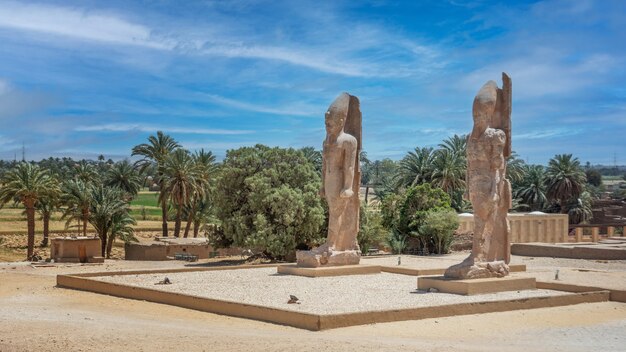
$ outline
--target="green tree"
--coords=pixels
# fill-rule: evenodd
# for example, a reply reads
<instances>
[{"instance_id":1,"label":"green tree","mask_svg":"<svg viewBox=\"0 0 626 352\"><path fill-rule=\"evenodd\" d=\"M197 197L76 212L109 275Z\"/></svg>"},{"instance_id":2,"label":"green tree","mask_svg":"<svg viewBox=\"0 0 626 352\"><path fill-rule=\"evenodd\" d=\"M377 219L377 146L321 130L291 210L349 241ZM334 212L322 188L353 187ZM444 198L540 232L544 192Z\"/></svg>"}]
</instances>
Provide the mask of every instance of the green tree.
<instances>
[{"instance_id":1,"label":"green tree","mask_svg":"<svg viewBox=\"0 0 626 352\"><path fill-rule=\"evenodd\" d=\"M89 221L89 214L93 200L92 197L92 186L79 179L73 179L63 183L61 194L61 204L65 205L65 208L63 212L62 219L66 219L66 227L69 227L72 221L77 220L79 227L82 226L83 237L87 235L87 225Z\"/></svg>"},{"instance_id":2,"label":"green tree","mask_svg":"<svg viewBox=\"0 0 626 352\"><path fill-rule=\"evenodd\" d=\"M426 214L419 230L422 235L431 239L434 244L435 253L440 254L448 253L453 239L455 230L457 229L459 225L458 216L454 210L450 209L437 209Z\"/></svg>"},{"instance_id":3,"label":"green tree","mask_svg":"<svg viewBox=\"0 0 626 352\"><path fill-rule=\"evenodd\" d=\"M121 239L125 243L138 242L134 235L134 229L133 225L137 225L135 219L130 216L127 209L126 211L117 212L111 219L111 224L107 241L106 257L110 259L112 248L114 243L117 238Z\"/></svg>"},{"instance_id":4,"label":"green tree","mask_svg":"<svg viewBox=\"0 0 626 352\"><path fill-rule=\"evenodd\" d=\"M101 186L91 188L91 199L94 200L90 203L89 216L88 221L93 226L101 240L101 254L103 257L107 256L107 248L112 247L112 243L108 243L109 240L114 241L113 236L109 236L115 225L115 219L118 219L128 213L128 205L123 199L122 191L116 188L107 187Z\"/></svg>"},{"instance_id":5,"label":"green tree","mask_svg":"<svg viewBox=\"0 0 626 352\"><path fill-rule=\"evenodd\" d=\"M432 184L437 187L443 189L450 197L453 202L454 209L462 210L463 206L463 201L462 196L465 191L466 186L465 182L466 172L466 161L465 156L450 149L439 149L434 153L435 155L433 162Z\"/></svg>"},{"instance_id":6,"label":"green tree","mask_svg":"<svg viewBox=\"0 0 626 352\"><path fill-rule=\"evenodd\" d=\"M203 182L198 167L190 153L186 150L182 149L177 149L169 155L164 161L162 170L164 182L162 182L162 188L159 197L159 201L163 203L168 201L162 197L168 197L170 202L176 207L174 234L175 237L179 237L181 228L182 218L184 207L190 205L194 197L198 192L200 197L204 195Z\"/></svg>"},{"instance_id":7,"label":"green tree","mask_svg":"<svg viewBox=\"0 0 626 352\"><path fill-rule=\"evenodd\" d=\"M131 156L142 156L142 159L136 162L142 172L147 168L155 164L157 173L155 182L159 183L160 193L163 193L163 184L166 180L163 176L163 165L165 160L168 155L181 146L173 138L165 134L161 131L157 131L157 135L148 137L148 143L144 143L133 147ZM162 233L164 237L168 237L168 227L167 218L168 204L167 202L168 198L167 194L160 194L161 207L162 211Z\"/></svg>"},{"instance_id":8,"label":"green tree","mask_svg":"<svg viewBox=\"0 0 626 352\"><path fill-rule=\"evenodd\" d=\"M123 191L127 195L126 198L130 200L136 196L141 188L142 180L141 176L129 162L125 160L123 160L112 165L107 172L105 178L105 185L112 187L116 187Z\"/></svg>"},{"instance_id":9,"label":"green tree","mask_svg":"<svg viewBox=\"0 0 626 352\"><path fill-rule=\"evenodd\" d=\"M434 246L434 239L420 232L420 228L428 212L443 209L451 209L450 200L449 195L439 188L434 188L428 183L411 187L401 194L385 199L381 206L382 222L384 226L405 236L410 236L416 238L419 244L418 247L427 252L430 247Z\"/></svg>"},{"instance_id":10,"label":"green tree","mask_svg":"<svg viewBox=\"0 0 626 352\"><path fill-rule=\"evenodd\" d=\"M294 253L296 246L311 246L319 243L327 235L320 232L324 221L324 212L318 193L320 186L320 177L301 152L293 149L271 148L261 145L228 151L220 172L215 193L216 216L221 221L224 239L233 242L235 246L260 250L275 258L283 258Z\"/></svg>"},{"instance_id":11,"label":"green tree","mask_svg":"<svg viewBox=\"0 0 626 352\"><path fill-rule=\"evenodd\" d=\"M410 151L399 163L397 174L397 182L400 187L409 187L432 181L433 163L435 156L432 148L421 148L417 147L414 151Z\"/></svg>"},{"instance_id":12,"label":"green tree","mask_svg":"<svg viewBox=\"0 0 626 352\"><path fill-rule=\"evenodd\" d=\"M602 176L598 170L594 169L586 169L585 172L588 184L598 187L602 184Z\"/></svg>"},{"instance_id":13,"label":"green tree","mask_svg":"<svg viewBox=\"0 0 626 352\"><path fill-rule=\"evenodd\" d=\"M531 211L535 211L542 210L547 204L547 198L545 192L545 170L543 166L539 165L524 165L524 170L522 179L516 186L514 183L514 193L516 198L520 198L522 202L528 206Z\"/></svg>"},{"instance_id":14,"label":"green tree","mask_svg":"<svg viewBox=\"0 0 626 352\"><path fill-rule=\"evenodd\" d=\"M567 203L577 203L578 199L584 190L586 181L586 177L578 159L573 157L572 154L560 154L551 159L546 170L545 177L546 195L549 201L557 203L560 207L562 213L567 213Z\"/></svg>"},{"instance_id":15,"label":"green tree","mask_svg":"<svg viewBox=\"0 0 626 352\"><path fill-rule=\"evenodd\" d=\"M51 189L49 193L39 198L35 206L36 210L40 215L43 223L43 239L41 244L42 248L48 246L49 240L49 226L52 215L55 211L57 211L60 205L60 190L58 186ZM59 184L58 180L54 179L54 183L57 185Z\"/></svg>"},{"instance_id":16,"label":"green tree","mask_svg":"<svg viewBox=\"0 0 626 352\"><path fill-rule=\"evenodd\" d=\"M216 164L216 158L211 151L206 151L202 149L193 154L193 162L197 172L196 182L198 189L194 193L190 202L186 209L187 221L183 237L187 238L191 225L194 224L194 237L197 237L199 228L206 219L208 215L207 211L212 210L209 203L218 168Z\"/></svg>"},{"instance_id":17,"label":"green tree","mask_svg":"<svg viewBox=\"0 0 626 352\"><path fill-rule=\"evenodd\" d=\"M74 179L79 180L87 184L94 184L100 181L100 176L95 167L84 160L82 160L75 164L74 169Z\"/></svg>"},{"instance_id":18,"label":"green tree","mask_svg":"<svg viewBox=\"0 0 626 352\"><path fill-rule=\"evenodd\" d=\"M300 149L306 159L313 165L316 172L321 173L322 169L322 153L321 151L309 146L310 147L304 147Z\"/></svg>"},{"instance_id":19,"label":"green tree","mask_svg":"<svg viewBox=\"0 0 626 352\"><path fill-rule=\"evenodd\" d=\"M459 155L465 158L466 154L467 146L467 135L459 135L461 136L455 134L442 142L439 146L442 149L447 150L451 153Z\"/></svg>"},{"instance_id":20,"label":"green tree","mask_svg":"<svg viewBox=\"0 0 626 352\"><path fill-rule=\"evenodd\" d=\"M370 210L367 206L362 204L360 211L360 227L357 238L362 253L367 254L373 246L377 246L385 240L389 231L382 226L380 213Z\"/></svg>"},{"instance_id":21,"label":"green tree","mask_svg":"<svg viewBox=\"0 0 626 352\"><path fill-rule=\"evenodd\" d=\"M2 186L0 189L0 206L12 201L16 200L22 203L26 209L28 234L27 245L27 259L30 260L34 252L35 228L35 204L42 198L54 192L58 186L54 180L47 171L40 168L39 166L24 162L21 162L1 176L0 183Z\"/></svg>"},{"instance_id":22,"label":"green tree","mask_svg":"<svg viewBox=\"0 0 626 352\"><path fill-rule=\"evenodd\" d=\"M407 236L394 229L390 233L387 239L387 244L391 249L393 254L402 254L405 250L408 244Z\"/></svg>"},{"instance_id":23,"label":"green tree","mask_svg":"<svg viewBox=\"0 0 626 352\"><path fill-rule=\"evenodd\" d=\"M511 155L506 159L507 165L506 176L509 181L513 184L518 183L523 179L527 170L525 167L525 162L517 156L517 154L513 151Z\"/></svg>"}]
</instances>

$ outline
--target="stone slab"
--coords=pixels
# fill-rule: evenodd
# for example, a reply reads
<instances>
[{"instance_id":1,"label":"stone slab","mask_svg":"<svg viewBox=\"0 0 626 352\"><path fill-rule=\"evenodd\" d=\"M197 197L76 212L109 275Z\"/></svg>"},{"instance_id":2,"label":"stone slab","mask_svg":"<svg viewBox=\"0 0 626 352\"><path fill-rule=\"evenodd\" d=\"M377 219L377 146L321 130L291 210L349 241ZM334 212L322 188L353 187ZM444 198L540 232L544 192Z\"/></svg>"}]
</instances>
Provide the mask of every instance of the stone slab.
<instances>
[{"instance_id":1,"label":"stone slab","mask_svg":"<svg viewBox=\"0 0 626 352\"><path fill-rule=\"evenodd\" d=\"M350 265L330 267L318 267L314 268L300 267L294 264L292 265L282 265L277 267L277 273L282 274L310 277L325 277L334 276L357 275L377 274L381 273L381 267L374 265Z\"/></svg>"},{"instance_id":2,"label":"stone slab","mask_svg":"<svg viewBox=\"0 0 626 352\"><path fill-rule=\"evenodd\" d=\"M529 243L515 243L511 245L511 253L515 255L539 257L551 257L577 259L600 260L626 260L626 248L618 244L614 245L608 244L570 244L565 243L561 244Z\"/></svg>"},{"instance_id":3,"label":"stone slab","mask_svg":"<svg viewBox=\"0 0 626 352\"><path fill-rule=\"evenodd\" d=\"M474 295L510 291L531 290L536 289L536 279L527 277L513 277L509 276L501 278L469 279L449 279L441 276L418 277L417 282L418 290L427 290L433 288L443 293L450 293L464 295Z\"/></svg>"},{"instance_id":4,"label":"stone slab","mask_svg":"<svg viewBox=\"0 0 626 352\"><path fill-rule=\"evenodd\" d=\"M440 268L424 269L408 267L398 266L381 266L381 271L390 273L406 275L415 276L420 276L443 275L447 268ZM526 272L526 264L509 264L509 268L510 272Z\"/></svg>"}]
</instances>

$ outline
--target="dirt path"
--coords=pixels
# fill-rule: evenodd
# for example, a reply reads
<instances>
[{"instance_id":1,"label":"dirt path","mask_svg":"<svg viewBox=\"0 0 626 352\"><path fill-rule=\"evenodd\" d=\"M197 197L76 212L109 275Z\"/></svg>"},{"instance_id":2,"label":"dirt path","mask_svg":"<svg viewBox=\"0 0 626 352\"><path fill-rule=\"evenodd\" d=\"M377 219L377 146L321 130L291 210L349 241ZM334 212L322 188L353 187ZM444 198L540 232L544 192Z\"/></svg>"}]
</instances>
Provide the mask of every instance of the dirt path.
<instances>
[{"instance_id":1,"label":"dirt path","mask_svg":"<svg viewBox=\"0 0 626 352\"><path fill-rule=\"evenodd\" d=\"M164 305L65 289L55 287L55 273L63 268L33 268L4 266L0 270L0 351L191 351L479 351L622 351L626 343L626 304L610 302L544 309L367 325L317 332L312 332L266 323L217 315ZM93 271L99 268L82 267L64 271ZM130 264L115 262L111 265L115 268Z\"/></svg>"}]
</instances>

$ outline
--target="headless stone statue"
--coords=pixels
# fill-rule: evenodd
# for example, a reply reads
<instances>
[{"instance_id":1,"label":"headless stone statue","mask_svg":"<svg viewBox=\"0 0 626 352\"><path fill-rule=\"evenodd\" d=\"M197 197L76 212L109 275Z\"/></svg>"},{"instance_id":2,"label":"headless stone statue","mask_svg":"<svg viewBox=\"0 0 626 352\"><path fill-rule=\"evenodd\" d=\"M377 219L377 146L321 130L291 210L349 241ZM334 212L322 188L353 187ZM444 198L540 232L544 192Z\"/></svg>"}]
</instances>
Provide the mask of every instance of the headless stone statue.
<instances>
[{"instance_id":1,"label":"headless stone statue","mask_svg":"<svg viewBox=\"0 0 626 352\"><path fill-rule=\"evenodd\" d=\"M467 143L467 182L470 200L474 210L474 228L472 254L461 263L447 269L444 276L456 279L502 277L509 274L510 248L510 229L507 217L508 211L511 207L511 186L506 177L506 159L511 153L511 79L503 72L503 88L499 89L494 81L487 82L476 95L473 105L474 126Z\"/></svg>"},{"instance_id":2,"label":"headless stone statue","mask_svg":"<svg viewBox=\"0 0 626 352\"><path fill-rule=\"evenodd\" d=\"M306 267L312 267L346 265L358 264L360 259L360 251L357 240L357 235L359 228L359 211L360 207L359 194L360 181L359 158L359 153L361 149L361 115L358 98L343 92L330 106L326 113L325 122L327 134L323 144L322 186L319 194L327 200L329 211L328 233L326 243L310 251L297 251L297 266Z\"/></svg>"}]
</instances>

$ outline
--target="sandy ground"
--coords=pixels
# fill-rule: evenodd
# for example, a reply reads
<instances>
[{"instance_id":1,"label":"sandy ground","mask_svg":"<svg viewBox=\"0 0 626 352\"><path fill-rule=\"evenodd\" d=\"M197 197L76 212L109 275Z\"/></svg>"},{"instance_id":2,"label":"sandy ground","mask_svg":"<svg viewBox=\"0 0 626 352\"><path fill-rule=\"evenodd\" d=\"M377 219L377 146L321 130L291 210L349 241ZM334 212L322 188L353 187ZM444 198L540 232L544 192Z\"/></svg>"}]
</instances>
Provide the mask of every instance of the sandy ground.
<instances>
[{"instance_id":1,"label":"sandy ground","mask_svg":"<svg viewBox=\"0 0 626 352\"><path fill-rule=\"evenodd\" d=\"M626 304L610 302L541 309L368 325L314 332L254 321L217 315L164 305L65 289L55 288L55 275L61 273L148 268L180 267L183 263L173 262L148 263L142 262L107 261L104 265L90 266L63 266L51 268L37 268L15 263L0 264L0 351L172 351L418 351L623 351L626 344ZM559 263L561 268L583 268L587 266L614 266L621 267L622 263L590 263L574 261ZM551 268L551 262L536 258L528 269ZM593 270L611 270L602 267Z\"/></svg>"}]
</instances>

